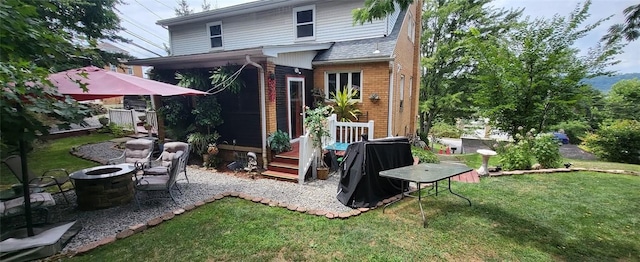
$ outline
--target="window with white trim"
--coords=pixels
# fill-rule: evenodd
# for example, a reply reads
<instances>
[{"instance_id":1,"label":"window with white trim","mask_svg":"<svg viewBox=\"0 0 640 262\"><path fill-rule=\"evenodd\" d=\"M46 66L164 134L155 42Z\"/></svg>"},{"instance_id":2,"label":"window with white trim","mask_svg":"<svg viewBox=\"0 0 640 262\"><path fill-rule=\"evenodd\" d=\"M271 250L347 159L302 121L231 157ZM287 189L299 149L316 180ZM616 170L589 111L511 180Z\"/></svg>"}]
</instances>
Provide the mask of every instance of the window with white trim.
<instances>
[{"instance_id":1,"label":"window with white trim","mask_svg":"<svg viewBox=\"0 0 640 262\"><path fill-rule=\"evenodd\" d=\"M223 47L222 28L222 23L223 22L219 21L217 22L207 23L207 29L210 40L210 48L213 49L220 49Z\"/></svg>"},{"instance_id":2,"label":"window with white trim","mask_svg":"<svg viewBox=\"0 0 640 262\"><path fill-rule=\"evenodd\" d=\"M409 13L408 22L408 27L407 25L408 31L408 37L411 42L414 43L415 33L415 22L411 13Z\"/></svg>"},{"instance_id":3,"label":"window with white trim","mask_svg":"<svg viewBox=\"0 0 640 262\"><path fill-rule=\"evenodd\" d=\"M117 72L117 66L112 64L109 64L110 68L110 71Z\"/></svg>"},{"instance_id":4,"label":"window with white trim","mask_svg":"<svg viewBox=\"0 0 640 262\"><path fill-rule=\"evenodd\" d=\"M400 93L400 101L399 105L400 107L400 111L402 111L404 104L404 93L405 81L405 77L406 76L402 75L400 77L400 85L399 89Z\"/></svg>"},{"instance_id":5,"label":"window with white trim","mask_svg":"<svg viewBox=\"0 0 640 262\"><path fill-rule=\"evenodd\" d=\"M315 39L315 4L310 6L305 6L301 7L293 8L293 20L295 35L296 40L311 40Z\"/></svg>"},{"instance_id":6,"label":"window with white trim","mask_svg":"<svg viewBox=\"0 0 640 262\"><path fill-rule=\"evenodd\" d=\"M133 66L128 66L127 71L128 69L128 74L130 75L134 75Z\"/></svg>"},{"instance_id":7,"label":"window with white trim","mask_svg":"<svg viewBox=\"0 0 640 262\"><path fill-rule=\"evenodd\" d=\"M357 95L352 99L356 100L360 100L362 91L362 71L354 71L350 72L329 72L325 73L325 99L333 99L333 95L336 91L340 91L344 88L349 86L354 89L358 91Z\"/></svg>"}]
</instances>

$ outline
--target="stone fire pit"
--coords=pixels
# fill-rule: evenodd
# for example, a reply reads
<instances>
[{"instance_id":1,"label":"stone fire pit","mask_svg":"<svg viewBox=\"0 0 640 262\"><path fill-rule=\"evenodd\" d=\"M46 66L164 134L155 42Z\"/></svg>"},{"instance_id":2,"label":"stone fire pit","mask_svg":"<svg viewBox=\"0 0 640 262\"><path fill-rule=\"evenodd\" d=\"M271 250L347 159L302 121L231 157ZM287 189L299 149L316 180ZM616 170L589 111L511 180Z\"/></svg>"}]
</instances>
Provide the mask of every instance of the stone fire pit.
<instances>
[{"instance_id":1,"label":"stone fire pit","mask_svg":"<svg viewBox=\"0 0 640 262\"><path fill-rule=\"evenodd\" d=\"M133 199L134 193L134 187L132 177L135 172L135 166L127 164L122 164L118 165L108 165L89 168L74 172L68 176L74 181L78 207L79 210L93 210L107 208L128 203Z\"/></svg>"}]
</instances>

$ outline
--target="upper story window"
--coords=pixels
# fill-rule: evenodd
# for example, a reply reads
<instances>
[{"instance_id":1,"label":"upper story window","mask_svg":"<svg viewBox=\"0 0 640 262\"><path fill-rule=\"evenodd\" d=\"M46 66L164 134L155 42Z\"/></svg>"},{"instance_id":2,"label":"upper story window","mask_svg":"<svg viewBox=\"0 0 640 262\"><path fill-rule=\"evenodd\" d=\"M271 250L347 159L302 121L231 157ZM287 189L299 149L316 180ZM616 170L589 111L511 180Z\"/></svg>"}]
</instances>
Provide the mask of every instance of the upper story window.
<instances>
[{"instance_id":1,"label":"upper story window","mask_svg":"<svg viewBox=\"0 0 640 262\"><path fill-rule=\"evenodd\" d=\"M223 47L222 34L222 22L214 22L210 23L207 23L207 27L210 40L210 48L213 49L219 49Z\"/></svg>"},{"instance_id":2,"label":"upper story window","mask_svg":"<svg viewBox=\"0 0 640 262\"><path fill-rule=\"evenodd\" d=\"M109 64L110 68L110 71L117 72L117 66L112 64Z\"/></svg>"},{"instance_id":3,"label":"upper story window","mask_svg":"<svg viewBox=\"0 0 640 262\"><path fill-rule=\"evenodd\" d=\"M358 91L357 95L352 99L356 100L360 100L362 92L362 71L354 71L352 72L333 72L325 74L325 97L328 99L333 99L333 95L337 91L350 86L352 88Z\"/></svg>"},{"instance_id":4,"label":"upper story window","mask_svg":"<svg viewBox=\"0 0 640 262\"><path fill-rule=\"evenodd\" d=\"M399 102L400 111L402 112L404 105L404 95L405 81L405 77L406 76L402 75L400 77L400 85L399 89L400 95L400 104Z\"/></svg>"},{"instance_id":5,"label":"upper story window","mask_svg":"<svg viewBox=\"0 0 640 262\"><path fill-rule=\"evenodd\" d=\"M133 66L128 66L127 71L128 74L130 75L134 75Z\"/></svg>"},{"instance_id":6,"label":"upper story window","mask_svg":"<svg viewBox=\"0 0 640 262\"><path fill-rule=\"evenodd\" d=\"M310 6L298 7L293 9L293 17L295 30L296 40L311 40L315 39L315 4Z\"/></svg>"},{"instance_id":7,"label":"upper story window","mask_svg":"<svg viewBox=\"0 0 640 262\"><path fill-rule=\"evenodd\" d=\"M410 13L409 12L408 23L408 27L407 25L408 31L408 37L411 42L414 43L415 33L415 21L412 14Z\"/></svg>"}]
</instances>

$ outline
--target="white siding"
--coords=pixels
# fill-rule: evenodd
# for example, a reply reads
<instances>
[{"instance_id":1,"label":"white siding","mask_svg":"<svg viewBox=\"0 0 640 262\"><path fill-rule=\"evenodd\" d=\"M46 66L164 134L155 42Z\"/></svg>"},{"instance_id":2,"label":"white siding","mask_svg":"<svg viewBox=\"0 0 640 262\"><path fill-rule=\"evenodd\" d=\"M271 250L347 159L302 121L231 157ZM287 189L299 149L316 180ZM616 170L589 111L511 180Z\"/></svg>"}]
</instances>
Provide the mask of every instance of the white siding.
<instances>
[{"instance_id":1,"label":"white siding","mask_svg":"<svg viewBox=\"0 0 640 262\"><path fill-rule=\"evenodd\" d=\"M296 67L306 69L312 69L312 65L311 63L313 59L317 53L316 51L309 51L305 52L284 53L280 54L275 58L270 58L270 61L277 65L281 65L285 66Z\"/></svg>"},{"instance_id":2,"label":"white siding","mask_svg":"<svg viewBox=\"0 0 640 262\"><path fill-rule=\"evenodd\" d=\"M351 0L347 1L316 1L316 37L315 41L295 42L293 19L293 6L285 7L262 12L227 18L213 18L208 21L169 27L172 47L175 56L210 52L210 47L206 23L216 21L222 21L223 27L223 49L227 51L233 50L275 45L288 45L300 43L321 43L334 42L384 36L387 32L387 19L361 25L353 23L351 10L363 6L363 0ZM396 22L392 20L391 25Z\"/></svg>"}]
</instances>

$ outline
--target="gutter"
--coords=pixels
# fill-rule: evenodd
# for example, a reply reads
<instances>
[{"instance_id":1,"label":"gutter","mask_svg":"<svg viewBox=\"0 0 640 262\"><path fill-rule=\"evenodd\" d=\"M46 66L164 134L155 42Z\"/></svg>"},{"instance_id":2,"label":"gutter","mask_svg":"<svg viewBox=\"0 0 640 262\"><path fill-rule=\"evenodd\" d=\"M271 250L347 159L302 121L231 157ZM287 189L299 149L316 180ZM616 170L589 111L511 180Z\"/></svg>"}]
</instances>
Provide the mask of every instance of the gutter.
<instances>
[{"instance_id":1,"label":"gutter","mask_svg":"<svg viewBox=\"0 0 640 262\"><path fill-rule=\"evenodd\" d=\"M260 65L251 60L249 55L245 56L247 64L251 64L252 65L259 69L260 86L259 91L260 100L261 120L262 152L263 163L263 167L266 171L267 167L267 162L266 139L266 102L265 95L266 91L265 86L265 77L264 68Z\"/></svg>"},{"instance_id":2,"label":"gutter","mask_svg":"<svg viewBox=\"0 0 640 262\"><path fill-rule=\"evenodd\" d=\"M389 92L388 113L387 137L392 137L393 135L392 130L393 122L393 97L394 93L393 91L395 70L395 62L390 60L389 65Z\"/></svg>"},{"instance_id":3,"label":"gutter","mask_svg":"<svg viewBox=\"0 0 640 262\"><path fill-rule=\"evenodd\" d=\"M322 61L314 61L313 60L312 65L323 65L342 64L365 63L368 62L382 62L393 61L394 59L393 57L385 56L383 57L361 58L345 59L341 59Z\"/></svg>"}]
</instances>

